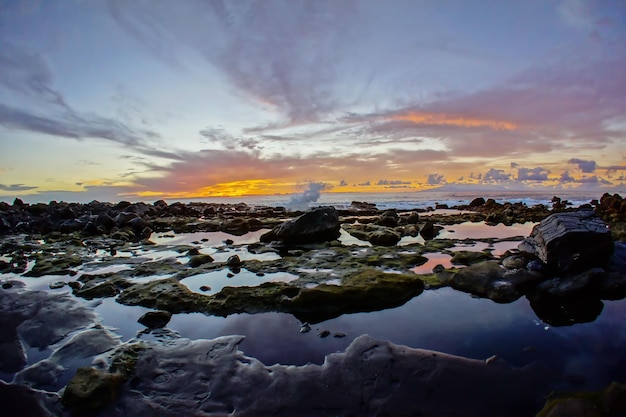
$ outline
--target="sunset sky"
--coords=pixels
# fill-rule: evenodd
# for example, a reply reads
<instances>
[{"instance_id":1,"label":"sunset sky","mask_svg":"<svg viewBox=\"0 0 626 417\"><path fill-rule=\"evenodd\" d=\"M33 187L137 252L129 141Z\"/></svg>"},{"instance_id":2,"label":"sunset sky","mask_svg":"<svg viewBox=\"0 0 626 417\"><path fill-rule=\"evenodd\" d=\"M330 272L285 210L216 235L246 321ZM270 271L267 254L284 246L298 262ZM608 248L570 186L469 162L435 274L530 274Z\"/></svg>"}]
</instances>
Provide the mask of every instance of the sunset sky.
<instances>
[{"instance_id":1,"label":"sunset sky","mask_svg":"<svg viewBox=\"0 0 626 417\"><path fill-rule=\"evenodd\" d=\"M525 0L521 1L427 0L230 1L224 0L137 1L129 0L0 0L0 200L11 201L17 196L28 201L153 200L230 195L289 193L309 181L325 183L329 192L421 190L436 187L504 187L509 189L572 188L623 191L626 172L626 2L622 0Z\"/></svg>"}]
</instances>

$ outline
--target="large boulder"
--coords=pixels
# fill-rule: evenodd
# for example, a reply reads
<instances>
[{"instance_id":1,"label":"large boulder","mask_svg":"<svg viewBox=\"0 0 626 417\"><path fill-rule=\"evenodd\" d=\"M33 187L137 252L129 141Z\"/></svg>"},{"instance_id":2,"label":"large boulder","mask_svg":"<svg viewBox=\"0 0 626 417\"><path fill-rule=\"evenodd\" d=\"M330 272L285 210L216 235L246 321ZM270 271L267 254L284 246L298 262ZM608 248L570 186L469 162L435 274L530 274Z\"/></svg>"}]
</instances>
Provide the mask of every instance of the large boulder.
<instances>
[{"instance_id":1,"label":"large boulder","mask_svg":"<svg viewBox=\"0 0 626 417\"><path fill-rule=\"evenodd\" d=\"M287 244L302 244L323 242L337 239L340 235L340 226L338 214L334 207L319 207L313 209L294 219L289 220L275 227L269 232L262 235L260 239L262 242L281 241Z\"/></svg>"},{"instance_id":2,"label":"large boulder","mask_svg":"<svg viewBox=\"0 0 626 417\"><path fill-rule=\"evenodd\" d=\"M569 275L605 265L611 256L613 248L613 243L608 226L591 210L580 210L576 211L552 214L533 228L531 235L519 245L520 251L532 253L538 257L553 272Z\"/></svg>"}]
</instances>

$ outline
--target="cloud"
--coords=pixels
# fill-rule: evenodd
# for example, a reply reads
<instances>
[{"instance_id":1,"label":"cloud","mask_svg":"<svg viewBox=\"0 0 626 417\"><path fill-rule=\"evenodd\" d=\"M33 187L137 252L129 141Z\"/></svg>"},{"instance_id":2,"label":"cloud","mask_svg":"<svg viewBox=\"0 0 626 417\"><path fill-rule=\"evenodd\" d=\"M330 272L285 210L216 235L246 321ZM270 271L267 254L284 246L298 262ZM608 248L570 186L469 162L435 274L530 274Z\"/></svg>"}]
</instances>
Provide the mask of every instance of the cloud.
<instances>
[{"instance_id":1,"label":"cloud","mask_svg":"<svg viewBox=\"0 0 626 417\"><path fill-rule=\"evenodd\" d=\"M366 181L362 183L356 184L359 186L371 186L371 181L367 180L369 181Z\"/></svg>"},{"instance_id":2,"label":"cloud","mask_svg":"<svg viewBox=\"0 0 626 417\"><path fill-rule=\"evenodd\" d=\"M8 191L12 192L17 191L25 191L35 189L39 187L34 186L29 186L22 184L12 184L10 185L0 184L0 190L4 191Z\"/></svg>"},{"instance_id":3,"label":"cloud","mask_svg":"<svg viewBox=\"0 0 626 417\"><path fill-rule=\"evenodd\" d=\"M596 161L577 159L579 158L573 158L568 161L569 164L576 164L580 170L584 173L592 173L595 171L596 167Z\"/></svg>"},{"instance_id":4,"label":"cloud","mask_svg":"<svg viewBox=\"0 0 626 417\"><path fill-rule=\"evenodd\" d=\"M564 171L559 179L559 183L563 183L561 184L567 183L571 183L576 182L575 178L571 176L569 172L568 171Z\"/></svg>"},{"instance_id":5,"label":"cloud","mask_svg":"<svg viewBox=\"0 0 626 417\"><path fill-rule=\"evenodd\" d=\"M547 181L548 177L549 171L545 169L540 167L532 168L528 168L520 167L518 170L518 174L517 181Z\"/></svg>"},{"instance_id":6,"label":"cloud","mask_svg":"<svg viewBox=\"0 0 626 417\"><path fill-rule=\"evenodd\" d=\"M442 184L446 182L444 176L444 175L433 173L435 174L429 174L428 176L427 183L430 185L437 185Z\"/></svg>"},{"instance_id":7,"label":"cloud","mask_svg":"<svg viewBox=\"0 0 626 417\"><path fill-rule=\"evenodd\" d=\"M161 59L175 66L182 66L178 53L181 45L196 52L224 75L239 92L255 101L261 106L272 106L291 122L301 123L318 120L354 98L348 91L342 91L337 83L339 73L347 61L344 51L358 39L357 35L352 33L350 22L355 10L350 3L329 1L272 3L271 7L264 2L239 3L216 0L209 2L191 1L184 7L172 7L169 3L145 4L116 0L108 1L110 14L120 26Z\"/></svg>"},{"instance_id":8,"label":"cloud","mask_svg":"<svg viewBox=\"0 0 626 417\"><path fill-rule=\"evenodd\" d=\"M378 181L376 185L383 186L390 186L407 185L411 184L411 181L394 180L390 180L382 179Z\"/></svg>"},{"instance_id":9,"label":"cloud","mask_svg":"<svg viewBox=\"0 0 626 417\"><path fill-rule=\"evenodd\" d=\"M27 51L24 47L20 47L4 40L0 40L0 86L8 90L38 99L62 108L68 108L61 93L53 88L53 78L52 73L43 59L40 55Z\"/></svg>"},{"instance_id":10,"label":"cloud","mask_svg":"<svg viewBox=\"0 0 626 417\"><path fill-rule=\"evenodd\" d=\"M484 174L483 179L483 181L488 182L494 182L509 181L511 178L511 174L508 174L504 172L504 170L497 169L491 168L488 172Z\"/></svg>"},{"instance_id":11,"label":"cloud","mask_svg":"<svg viewBox=\"0 0 626 417\"><path fill-rule=\"evenodd\" d=\"M33 112L12 107L0 103L0 125L10 129L24 130L54 136L74 139L97 138L132 146L139 148L145 144L145 139L157 137L156 132L135 130L115 120L93 115L82 115L71 112L64 112L54 117L32 113Z\"/></svg>"}]
</instances>

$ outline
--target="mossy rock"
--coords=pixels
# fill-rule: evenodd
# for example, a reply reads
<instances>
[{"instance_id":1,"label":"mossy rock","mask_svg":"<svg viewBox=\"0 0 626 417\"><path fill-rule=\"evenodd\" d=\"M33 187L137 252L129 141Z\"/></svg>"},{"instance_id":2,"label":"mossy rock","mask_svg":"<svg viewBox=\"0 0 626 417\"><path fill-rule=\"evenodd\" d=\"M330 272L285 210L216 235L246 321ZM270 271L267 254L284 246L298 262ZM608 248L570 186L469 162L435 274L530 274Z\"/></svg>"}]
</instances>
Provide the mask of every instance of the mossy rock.
<instances>
[{"instance_id":1,"label":"mossy rock","mask_svg":"<svg viewBox=\"0 0 626 417\"><path fill-rule=\"evenodd\" d=\"M586 392L553 394L548 398L544 407L535 417L603 417L622 416L626 415L626 384L613 382L608 387L601 391L597 392Z\"/></svg>"},{"instance_id":2,"label":"mossy rock","mask_svg":"<svg viewBox=\"0 0 626 417\"><path fill-rule=\"evenodd\" d=\"M35 264L31 270L23 275L27 277L40 277L46 275L67 275L72 273L72 267L76 267L82 265L82 260L80 256L76 255L57 257L43 253L36 256Z\"/></svg>"},{"instance_id":3,"label":"mossy rock","mask_svg":"<svg viewBox=\"0 0 626 417\"><path fill-rule=\"evenodd\" d=\"M65 389L62 398L64 405L71 411L76 414L97 410L111 404L116 400L119 387L124 383L125 379L122 375L105 372L88 367L78 368L74 377L70 380Z\"/></svg>"},{"instance_id":4,"label":"mossy rock","mask_svg":"<svg viewBox=\"0 0 626 417\"><path fill-rule=\"evenodd\" d=\"M472 251L456 251L452 257L450 262L455 265L465 265L467 266L481 262L494 259L493 255L489 252L484 251L480 252Z\"/></svg>"},{"instance_id":5,"label":"mossy rock","mask_svg":"<svg viewBox=\"0 0 626 417\"><path fill-rule=\"evenodd\" d=\"M206 310L207 296L195 293L190 290L183 284L172 278L164 279L143 283L138 283L124 290L117 299L119 303L127 305L138 305L146 307L164 310L174 313L191 312L202 312Z\"/></svg>"},{"instance_id":6,"label":"mossy rock","mask_svg":"<svg viewBox=\"0 0 626 417\"><path fill-rule=\"evenodd\" d=\"M210 255L204 254L198 254L200 255L195 255L190 258L188 263L190 267L195 268L200 266L204 264L213 262L214 260Z\"/></svg>"},{"instance_id":7,"label":"mossy rock","mask_svg":"<svg viewBox=\"0 0 626 417\"><path fill-rule=\"evenodd\" d=\"M310 288L302 289L289 303L289 310L297 316L308 315L323 318L335 317L347 313L374 311L398 306L403 304L423 291L424 285L416 274L398 274L386 273L373 269L365 269L343 279L341 286L323 284ZM314 322L319 320L308 320Z\"/></svg>"}]
</instances>

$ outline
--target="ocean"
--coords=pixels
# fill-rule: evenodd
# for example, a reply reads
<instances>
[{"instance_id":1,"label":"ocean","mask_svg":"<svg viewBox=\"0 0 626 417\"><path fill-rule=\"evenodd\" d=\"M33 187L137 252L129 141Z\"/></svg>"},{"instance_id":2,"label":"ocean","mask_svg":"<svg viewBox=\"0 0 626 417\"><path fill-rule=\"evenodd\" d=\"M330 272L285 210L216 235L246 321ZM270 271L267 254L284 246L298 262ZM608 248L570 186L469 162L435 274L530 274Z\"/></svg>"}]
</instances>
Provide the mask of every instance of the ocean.
<instances>
[{"instance_id":1,"label":"ocean","mask_svg":"<svg viewBox=\"0 0 626 417\"><path fill-rule=\"evenodd\" d=\"M242 202L250 206L268 206L273 207L282 206L296 210L301 210L318 206L333 206L340 210L349 207L353 201L373 203L378 208L382 210L393 208L402 210L425 209L440 204L451 206L469 204L475 197L492 198L499 203L510 202L514 203L519 202L532 206L539 204L551 206L551 200L555 196L568 201L575 207L588 203L595 199L600 199L602 192L597 190L591 191L570 190L542 191L459 191L453 192L436 190L412 192L356 193L326 192L312 192L306 189L303 193L288 195L266 195L239 197L219 197L183 200L167 200L169 204L176 201L187 202L201 202L234 204Z\"/></svg>"}]
</instances>

